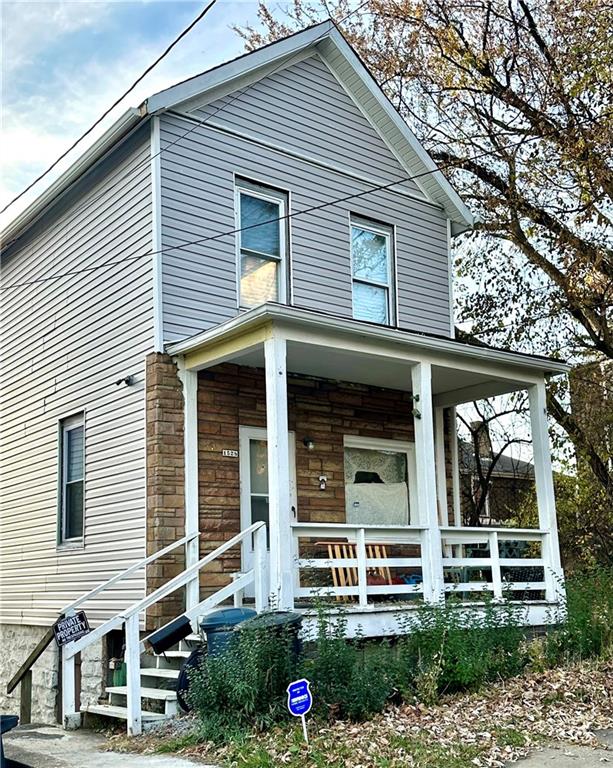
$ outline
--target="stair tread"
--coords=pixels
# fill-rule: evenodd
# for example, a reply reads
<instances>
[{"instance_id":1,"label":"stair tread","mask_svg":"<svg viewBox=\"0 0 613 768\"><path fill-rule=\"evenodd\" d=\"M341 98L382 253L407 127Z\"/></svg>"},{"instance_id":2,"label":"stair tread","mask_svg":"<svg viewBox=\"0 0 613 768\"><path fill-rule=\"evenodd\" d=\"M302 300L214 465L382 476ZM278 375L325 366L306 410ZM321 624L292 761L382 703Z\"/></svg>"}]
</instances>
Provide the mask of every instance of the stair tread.
<instances>
[{"instance_id":1,"label":"stair tread","mask_svg":"<svg viewBox=\"0 0 613 768\"><path fill-rule=\"evenodd\" d=\"M147 676L164 678L169 679L177 679L180 674L180 670L176 669L162 669L154 667L142 667L140 671L141 676Z\"/></svg>"},{"instance_id":2,"label":"stair tread","mask_svg":"<svg viewBox=\"0 0 613 768\"><path fill-rule=\"evenodd\" d=\"M176 692L172 690L157 688L141 687L141 698L147 698L165 700L176 700ZM123 695L127 695L127 686L113 686L106 688L106 692Z\"/></svg>"},{"instance_id":3,"label":"stair tread","mask_svg":"<svg viewBox=\"0 0 613 768\"><path fill-rule=\"evenodd\" d=\"M90 714L95 714L122 719L127 719L128 717L127 708L115 705L103 704L94 704L88 706L84 711ZM168 719L168 716L162 713L157 713L145 711L143 710L141 715L143 721L155 721Z\"/></svg>"},{"instance_id":4,"label":"stair tread","mask_svg":"<svg viewBox=\"0 0 613 768\"><path fill-rule=\"evenodd\" d=\"M191 655L191 651L173 650L169 650L159 654L155 654L156 657L164 659L164 657L171 658L187 658Z\"/></svg>"}]
</instances>

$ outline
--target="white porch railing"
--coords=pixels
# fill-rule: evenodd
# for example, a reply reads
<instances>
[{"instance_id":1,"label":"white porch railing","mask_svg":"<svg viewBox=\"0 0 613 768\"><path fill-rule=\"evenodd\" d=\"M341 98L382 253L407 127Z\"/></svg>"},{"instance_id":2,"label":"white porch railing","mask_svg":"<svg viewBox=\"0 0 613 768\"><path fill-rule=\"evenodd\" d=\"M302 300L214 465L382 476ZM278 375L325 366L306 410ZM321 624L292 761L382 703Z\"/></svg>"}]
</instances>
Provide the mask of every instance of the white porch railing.
<instances>
[{"instance_id":1,"label":"white porch railing","mask_svg":"<svg viewBox=\"0 0 613 768\"><path fill-rule=\"evenodd\" d=\"M443 569L458 577L453 583L446 582L444 586L445 592L467 592L490 591L495 599L501 599L505 594L512 598L514 592L522 591L545 592L546 598L553 601L556 596L555 584L551 576L551 565L546 562L544 543L547 531L534 529L488 528L470 528L442 527L441 532L442 543L445 554L443 558ZM524 557L510 556L501 549L502 542L532 543L537 545L541 553L536 557ZM514 569L542 570L543 577L537 580L529 579L520 580L511 577ZM466 581L466 576L474 570L490 571L490 578ZM482 557L477 549L471 549L477 556L467 556L467 547L480 547L484 545L488 548Z\"/></svg>"},{"instance_id":2,"label":"white porch railing","mask_svg":"<svg viewBox=\"0 0 613 768\"><path fill-rule=\"evenodd\" d=\"M292 524L295 569L294 598L331 596L339 598L357 596L359 607L366 608L371 602L369 598L384 595L421 595L428 599L433 589L432 574L422 567L422 553L426 547L426 539L429 534L428 528L419 526L405 526L371 525L365 526L345 524L307 523ZM368 584L370 571L385 569L407 568L420 571L421 583ZM326 569L349 575L350 585L329 584L313 586L304 586L301 579L303 571ZM400 546L420 547L420 556L387 556L387 547ZM332 557L321 554L329 543L337 542L341 546L350 544L350 550L345 546L345 552L355 556ZM372 557L373 551L378 546L378 556ZM307 554L302 551L306 548L315 550ZM381 556L385 550L386 556Z\"/></svg>"},{"instance_id":3,"label":"white porch railing","mask_svg":"<svg viewBox=\"0 0 613 768\"><path fill-rule=\"evenodd\" d=\"M238 534L144 598L116 615L80 639L62 647L62 694L64 727L76 716L75 679L75 656L111 631L125 626L125 631L127 691L126 695L128 715L127 722L128 734L133 735L142 731L141 702L140 655L145 648L140 639L139 628L140 616L147 608L198 578L199 571L230 549L242 544L249 537L253 536L254 548L254 568L236 578L228 585L180 615L186 615L192 622L200 615L253 584L255 593L255 607L257 611L263 610L268 604L268 570L266 544L266 531L264 523L258 522ZM99 593L124 576L167 553L194 536L188 536L140 562L71 604L71 609L84 602L86 598Z\"/></svg>"},{"instance_id":4,"label":"white porch railing","mask_svg":"<svg viewBox=\"0 0 613 768\"><path fill-rule=\"evenodd\" d=\"M547 601L555 602L559 596L552 566L547 560L546 531L531 529L443 527L439 528L443 553L441 572L434 573L425 555L430 531L427 527L309 523L293 523L294 598L334 597L338 599L356 598L360 608L371 607L378 597L392 596L398 598L420 595L427 602L443 601L445 593L463 593L490 592L495 600L504 596L517 597L512 593L529 592L544 593ZM500 545L505 542L524 542L539 550L538 555L530 553L525 557L509 555ZM384 584L374 584L370 574L384 568L395 570L397 577ZM412 546L419 547L419 553L408 556L388 556L388 549ZM324 569L334 574L333 583L308 585ZM519 579L511 577L516 569L528 570L530 578ZM482 557L477 547L487 545ZM372 556L373 548L379 545L377 557ZM448 576L456 577L453 582L445 581ZM420 577L422 583L410 583ZM539 578L532 578L538 568ZM342 555L331 557L330 552Z\"/></svg>"}]
</instances>

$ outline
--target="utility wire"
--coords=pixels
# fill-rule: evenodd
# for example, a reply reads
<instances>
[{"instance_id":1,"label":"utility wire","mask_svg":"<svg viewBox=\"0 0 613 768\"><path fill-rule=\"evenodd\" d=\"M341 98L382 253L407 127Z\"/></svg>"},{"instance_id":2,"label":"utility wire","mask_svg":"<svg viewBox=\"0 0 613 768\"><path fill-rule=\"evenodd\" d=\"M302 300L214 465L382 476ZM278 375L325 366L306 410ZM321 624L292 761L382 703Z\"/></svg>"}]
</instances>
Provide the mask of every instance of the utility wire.
<instances>
[{"instance_id":1,"label":"utility wire","mask_svg":"<svg viewBox=\"0 0 613 768\"><path fill-rule=\"evenodd\" d=\"M166 48L153 63L149 65L121 96L117 98L89 128L83 133L48 167L0 210L0 214L4 212L47 175L54 168L85 138L106 118L109 114L170 52L206 15L218 0L211 0L197 16Z\"/></svg>"},{"instance_id":2,"label":"utility wire","mask_svg":"<svg viewBox=\"0 0 613 768\"><path fill-rule=\"evenodd\" d=\"M199 120L190 115L188 118L193 124L190 128L162 147L157 151L150 154L143 160L118 178L97 195L70 211L70 216L64 225L70 224L78 214L90 208L128 178L139 171L143 167L150 164L153 159L161 155L200 127L204 126L213 118L232 105L236 99L243 95L256 85L257 80L242 89L237 90L227 102L221 104L203 120ZM268 77L272 76L280 69L291 65L293 61L300 58L300 53L288 61L282 60L268 73ZM349 18L359 12L371 0L366 0L335 23L341 24ZM4 208L0 213L4 212L9 206L29 189L38 180L34 182ZM42 215L47 210L54 205L56 201L52 200L39 212L38 216ZM2 246L4 250L19 238L18 234L14 239ZM328 31L323 31L320 36L313 41L315 43L326 35ZM58 158L58 162L63 158Z\"/></svg>"},{"instance_id":3,"label":"utility wire","mask_svg":"<svg viewBox=\"0 0 613 768\"><path fill-rule=\"evenodd\" d=\"M20 283L14 283L0 288L3 291L39 284L66 277L77 275L134 261L138 259L165 253L171 251L184 251L195 253L190 247L237 234L244 231L285 220L289 220L298 216L363 197L374 192L386 190L403 183L419 179L434 173L438 173L445 169L457 169L458 165L449 161L429 170L399 178L383 184L373 185L368 189L295 211L254 224L229 230L202 238L163 248L149 251L139 255L113 261L78 270L74 270ZM541 141L548 133L511 143L509 147L519 146L535 141ZM471 157L470 162L492 154L491 150L486 150ZM199 125L207 121L198 121ZM557 133L558 129L549 133Z\"/></svg>"}]
</instances>

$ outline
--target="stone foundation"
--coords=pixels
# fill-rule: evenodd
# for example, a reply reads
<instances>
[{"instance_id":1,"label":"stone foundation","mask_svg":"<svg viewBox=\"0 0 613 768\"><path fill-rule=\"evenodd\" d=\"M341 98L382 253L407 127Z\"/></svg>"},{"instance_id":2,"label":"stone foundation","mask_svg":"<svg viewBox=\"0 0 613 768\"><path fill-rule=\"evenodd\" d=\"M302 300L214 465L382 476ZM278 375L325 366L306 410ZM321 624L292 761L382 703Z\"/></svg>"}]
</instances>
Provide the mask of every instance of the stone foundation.
<instances>
[{"instance_id":1,"label":"stone foundation","mask_svg":"<svg viewBox=\"0 0 613 768\"><path fill-rule=\"evenodd\" d=\"M2 657L0 668L0 712L20 715L20 684L10 695L5 692L8 683L45 633L46 628L38 626L6 625L0 625L0 646ZM31 722L51 724L58 722L60 704L59 697L59 652L54 640L32 667L32 707ZM81 662L81 706L96 703L103 690L103 671L104 667L102 642L97 642L83 652Z\"/></svg>"}]
</instances>

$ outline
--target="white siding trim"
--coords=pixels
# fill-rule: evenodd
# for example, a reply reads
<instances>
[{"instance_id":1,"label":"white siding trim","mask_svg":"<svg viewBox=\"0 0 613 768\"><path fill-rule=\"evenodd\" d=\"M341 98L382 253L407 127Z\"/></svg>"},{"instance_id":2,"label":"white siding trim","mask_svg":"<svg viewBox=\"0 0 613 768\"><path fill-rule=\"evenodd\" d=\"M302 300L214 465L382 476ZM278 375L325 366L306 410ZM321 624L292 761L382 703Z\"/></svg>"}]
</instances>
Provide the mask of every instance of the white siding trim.
<instances>
[{"instance_id":1,"label":"white siding trim","mask_svg":"<svg viewBox=\"0 0 613 768\"><path fill-rule=\"evenodd\" d=\"M153 346L155 352L163 352L164 344L163 317L163 301L162 252L161 171L161 157L160 120L158 116L153 116L151 122L151 174L152 196L152 269L153 307Z\"/></svg>"}]
</instances>

